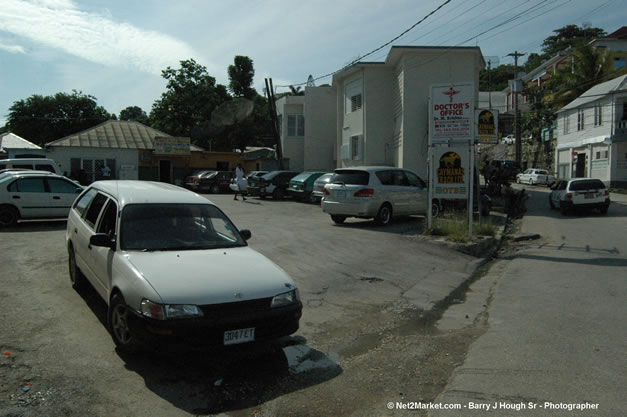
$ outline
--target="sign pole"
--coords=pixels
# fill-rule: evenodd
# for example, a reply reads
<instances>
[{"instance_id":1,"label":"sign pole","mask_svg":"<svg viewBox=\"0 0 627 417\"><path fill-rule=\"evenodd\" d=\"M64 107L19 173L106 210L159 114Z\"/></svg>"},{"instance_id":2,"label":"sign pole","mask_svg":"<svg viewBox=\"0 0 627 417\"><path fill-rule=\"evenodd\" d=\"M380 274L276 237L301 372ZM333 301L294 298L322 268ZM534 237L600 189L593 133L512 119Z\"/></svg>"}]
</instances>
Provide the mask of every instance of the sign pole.
<instances>
[{"instance_id":1,"label":"sign pole","mask_svg":"<svg viewBox=\"0 0 627 417\"><path fill-rule=\"evenodd\" d=\"M470 162L469 166L470 174L470 178L469 180L470 186L468 187L469 191L468 203L469 231L469 236L472 240L473 232L473 201L474 193L473 195L474 187L475 164L474 157L474 146L471 141L469 143L468 149L470 154L469 157Z\"/></svg>"}]
</instances>

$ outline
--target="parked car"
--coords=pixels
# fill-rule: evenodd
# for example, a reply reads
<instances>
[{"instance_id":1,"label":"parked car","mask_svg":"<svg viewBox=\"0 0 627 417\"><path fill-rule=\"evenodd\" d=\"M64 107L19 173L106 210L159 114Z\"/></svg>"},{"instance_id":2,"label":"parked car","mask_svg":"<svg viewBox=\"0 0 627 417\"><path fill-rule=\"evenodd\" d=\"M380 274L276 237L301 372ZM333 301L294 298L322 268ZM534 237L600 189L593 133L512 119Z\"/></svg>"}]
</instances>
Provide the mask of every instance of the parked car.
<instances>
[{"instance_id":1,"label":"parked car","mask_svg":"<svg viewBox=\"0 0 627 417\"><path fill-rule=\"evenodd\" d=\"M323 189L326 184L328 184L334 173L326 173L316 179L310 196L310 201L313 203L319 203L323 196Z\"/></svg>"},{"instance_id":2,"label":"parked car","mask_svg":"<svg viewBox=\"0 0 627 417\"><path fill-rule=\"evenodd\" d=\"M81 185L63 176L45 171L26 170L24 171L8 171L0 175L0 227L14 226L19 219L43 219L66 218L75 199L83 189Z\"/></svg>"},{"instance_id":3,"label":"parked car","mask_svg":"<svg viewBox=\"0 0 627 417\"><path fill-rule=\"evenodd\" d=\"M390 223L393 216L420 214L425 214L429 208L427 184L413 172L403 169L387 167L356 167L358 168L336 169L329 183L323 189L322 209L337 224L343 223L347 217L366 218L373 218L378 225L386 225Z\"/></svg>"},{"instance_id":4,"label":"parked car","mask_svg":"<svg viewBox=\"0 0 627 417\"><path fill-rule=\"evenodd\" d=\"M321 176L326 173L322 172L310 172L306 171L299 174L291 179L289 185L288 189L288 193L295 199L301 201L306 201L313 202L310 197L313 190L314 182Z\"/></svg>"},{"instance_id":5,"label":"parked car","mask_svg":"<svg viewBox=\"0 0 627 417\"><path fill-rule=\"evenodd\" d=\"M521 171L520 166L517 162L510 160L490 160L484 167L482 173L485 178L487 183L489 179L496 177L497 180L502 181L511 179L515 179L517 174Z\"/></svg>"},{"instance_id":6,"label":"parked car","mask_svg":"<svg viewBox=\"0 0 627 417\"><path fill-rule=\"evenodd\" d=\"M287 189L289 185L289 181L298 174L298 172L288 171L273 171L260 177L253 178L249 178L247 191L250 196L258 196L263 199L268 195L270 195L275 199L280 200L284 198L287 193Z\"/></svg>"},{"instance_id":7,"label":"parked car","mask_svg":"<svg viewBox=\"0 0 627 417\"><path fill-rule=\"evenodd\" d=\"M536 185L541 184L549 186L556 182L556 178L547 171L543 169L530 168L521 173L516 175L516 182L520 184L521 183L526 183L532 185Z\"/></svg>"},{"instance_id":8,"label":"parked car","mask_svg":"<svg viewBox=\"0 0 627 417\"><path fill-rule=\"evenodd\" d=\"M222 192L226 192L230 191L230 183L234 176L234 172L230 171L215 171L208 173L201 176L198 181L196 191L201 192L208 192L213 194L217 194Z\"/></svg>"},{"instance_id":9,"label":"parked car","mask_svg":"<svg viewBox=\"0 0 627 417\"><path fill-rule=\"evenodd\" d=\"M566 215L574 209L598 209L603 214L607 214L610 203L610 198L608 190L602 181L598 179L586 178L576 178L568 180L560 180L553 186L549 198L549 204L551 209L559 208L562 214Z\"/></svg>"},{"instance_id":10,"label":"parked car","mask_svg":"<svg viewBox=\"0 0 627 417\"><path fill-rule=\"evenodd\" d=\"M17 158L13 159L0 159L0 170L15 168L21 169L34 170L47 171L61 175L62 172L56 162L52 159L40 158Z\"/></svg>"},{"instance_id":11,"label":"parked car","mask_svg":"<svg viewBox=\"0 0 627 417\"><path fill-rule=\"evenodd\" d=\"M200 179L202 176L210 174L211 172L215 172L215 170L196 170L190 175L185 178L185 182L184 187L193 190L198 190L198 186Z\"/></svg>"},{"instance_id":12,"label":"parked car","mask_svg":"<svg viewBox=\"0 0 627 417\"><path fill-rule=\"evenodd\" d=\"M256 177L260 177L268 173L268 171L251 171L250 173L243 178L243 183L242 185L244 190L246 190L248 186L248 178ZM229 186L232 191L235 192L239 190L237 185L236 178L233 178Z\"/></svg>"},{"instance_id":13,"label":"parked car","mask_svg":"<svg viewBox=\"0 0 627 417\"><path fill-rule=\"evenodd\" d=\"M515 144L516 139L514 135L511 134L502 139L502 143L505 144L509 145L511 144Z\"/></svg>"},{"instance_id":14,"label":"parked car","mask_svg":"<svg viewBox=\"0 0 627 417\"><path fill-rule=\"evenodd\" d=\"M100 181L94 183L80 195L70 211L66 235L70 278L73 288L78 289L89 281L108 306L107 320L114 342L123 351L134 352L145 345L166 346L170 344L201 345L231 345L269 340L292 334L298 329L302 306L297 288L292 279L280 267L249 247L246 242L252 236L249 230L238 230L222 210L205 198L187 190L169 184L144 181Z\"/></svg>"}]
</instances>

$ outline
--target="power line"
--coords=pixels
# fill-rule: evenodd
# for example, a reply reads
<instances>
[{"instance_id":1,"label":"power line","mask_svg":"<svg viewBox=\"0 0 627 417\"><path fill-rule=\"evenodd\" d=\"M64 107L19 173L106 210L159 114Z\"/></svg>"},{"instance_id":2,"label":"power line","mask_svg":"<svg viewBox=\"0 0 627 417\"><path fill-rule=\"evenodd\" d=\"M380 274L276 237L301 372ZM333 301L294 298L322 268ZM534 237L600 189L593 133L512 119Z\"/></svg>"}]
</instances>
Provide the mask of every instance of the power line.
<instances>
[{"instance_id":1,"label":"power line","mask_svg":"<svg viewBox=\"0 0 627 417\"><path fill-rule=\"evenodd\" d=\"M397 36L384 44L365 54L355 59L340 69L330 73L313 79L312 81L317 81L321 79L326 78L339 72L357 63L363 59L373 54L389 45L413 29L452 1L451 0L447 0L439 6L421 19L415 23L410 27ZM297 84L293 84L293 86L301 86L306 84L307 82ZM278 85L275 87L289 87L289 85Z\"/></svg>"}]
</instances>

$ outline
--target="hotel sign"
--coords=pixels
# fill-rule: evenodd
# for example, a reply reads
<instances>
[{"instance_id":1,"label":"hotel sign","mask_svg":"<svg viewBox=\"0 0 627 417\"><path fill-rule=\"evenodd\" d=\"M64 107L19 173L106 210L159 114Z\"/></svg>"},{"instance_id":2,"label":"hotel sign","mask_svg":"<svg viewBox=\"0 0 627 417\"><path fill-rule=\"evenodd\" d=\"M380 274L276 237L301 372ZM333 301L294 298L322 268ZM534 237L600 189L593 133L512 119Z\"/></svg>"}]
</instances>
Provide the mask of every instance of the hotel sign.
<instances>
[{"instance_id":1,"label":"hotel sign","mask_svg":"<svg viewBox=\"0 0 627 417\"><path fill-rule=\"evenodd\" d=\"M155 137L154 142L154 154L159 155L190 155L190 137Z\"/></svg>"}]
</instances>

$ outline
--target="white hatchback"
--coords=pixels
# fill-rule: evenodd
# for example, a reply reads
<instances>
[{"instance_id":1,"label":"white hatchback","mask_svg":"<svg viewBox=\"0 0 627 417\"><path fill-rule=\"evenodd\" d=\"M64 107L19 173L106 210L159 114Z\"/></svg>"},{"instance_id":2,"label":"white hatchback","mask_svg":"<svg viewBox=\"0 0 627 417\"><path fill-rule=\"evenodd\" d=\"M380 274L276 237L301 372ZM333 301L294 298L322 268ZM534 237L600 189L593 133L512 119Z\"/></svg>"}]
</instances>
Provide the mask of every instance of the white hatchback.
<instances>
[{"instance_id":1,"label":"white hatchback","mask_svg":"<svg viewBox=\"0 0 627 417\"><path fill-rule=\"evenodd\" d=\"M521 173L517 174L516 179L516 183L526 183L532 185L536 185L541 184L549 186L556 182L556 178L547 171L543 169L531 168Z\"/></svg>"},{"instance_id":2,"label":"white hatchback","mask_svg":"<svg viewBox=\"0 0 627 417\"><path fill-rule=\"evenodd\" d=\"M354 167L356 168L336 169L333 176L323 190L322 208L324 212L329 214L335 223L340 224L344 222L347 217L366 218L373 218L378 225L386 225L390 223L393 216L421 214L426 214L428 207L428 189L426 183L413 172L399 168L385 167Z\"/></svg>"},{"instance_id":3,"label":"white hatchback","mask_svg":"<svg viewBox=\"0 0 627 417\"><path fill-rule=\"evenodd\" d=\"M578 209L598 209L601 214L607 214L610 204L610 199L609 192L604 183L600 179L586 178L577 178L573 179L560 181L552 187L552 191L549 196L549 204L551 209L559 208L562 214L566 215L572 211Z\"/></svg>"},{"instance_id":4,"label":"white hatchback","mask_svg":"<svg viewBox=\"0 0 627 417\"><path fill-rule=\"evenodd\" d=\"M18 220L35 219L59 219L66 218L72 205L79 193L83 191L83 186L63 176L45 171L26 171L8 171L0 174L0 227L7 227L14 226Z\"/></svg>"},{"instance_id":5,"label":"white hatchback","mask_svg":"<svg viewBox=\"0 0 627 417\"><path fill-rule=\"evenodd\" d=\"M76 290L88 280L108 305L108 321L113 339L118 348L131 352L146 344L187 346L210 345L229 345L274 339L294 333L298 329L302 306L296 285L286 272L264 256L248 247L246 241L251 235L250 231L237 229L225 214L207 199L190 191L169 184L141 181L101 181L93 184L78 198L69 214L66 235L71 283Z\"/></svg>"}]
</instances>

